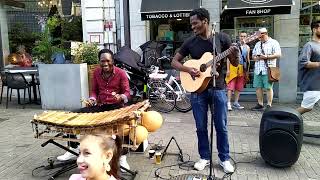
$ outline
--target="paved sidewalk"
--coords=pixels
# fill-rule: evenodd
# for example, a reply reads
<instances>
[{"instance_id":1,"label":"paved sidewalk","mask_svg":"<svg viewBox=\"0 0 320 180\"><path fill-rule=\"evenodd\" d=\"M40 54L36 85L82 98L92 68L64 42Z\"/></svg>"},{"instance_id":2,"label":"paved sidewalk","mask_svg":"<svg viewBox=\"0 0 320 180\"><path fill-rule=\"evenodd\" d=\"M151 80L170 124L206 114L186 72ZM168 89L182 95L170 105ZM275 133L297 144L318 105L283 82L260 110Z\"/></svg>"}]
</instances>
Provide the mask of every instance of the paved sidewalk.
<instances>
[{"instance_id":1,"label":"paved sidewalk","mask_svg":"<svg viewBox=\"0 0 320 180\"><path fill-rule=\"evenodd\" d=\"M257 179L261 180L294 179L320 179L320 142L316 140L304 142L298 163L289 168L279 169L271 167L265 164L259 153L259 144L258 137L260 121L262 112L255 112L248 110L255 104L251 103L245 103L245 110L235 110L228 113L229 123L229 137L231 156L238 163L236 172L232 175L232 179L236 180L241 180L245 179L252 180ZM45 147L39 145L45 141L43 140L34 139L30 121L34 114L43 112L39 106L26 106L27 109L23 109L19 106L10 104L9 109L5 109L4 103L0 107L0 180L38 180L49 179L45 177L36 177L32 176L32 170L41 165L47 165L47 158L59 156L64 151L50 144ZM162 142L162 146L166 144L173 135L183 150L186 160L189 154L192 161L196 161L199 157L197 151L197 144L194 121L191 112L187 113L172 112L168 114L162 114L165 118L165 122L161 129L154 133L150 134L149 139L150 143L155 143ZM130 153L128 159L131 169L138 170L137 180L157 179L154 174L156 169L163 166L177 163L177 156L167 155L161 165L155 165L153 160L149 160L146 154ZM303 116L307 131L320 132L320 108L316 107L314 111L308 113ZM200 172L183 170L176 166L168 168L162 169L160 174L167 178L181 174L200 173L207 174L209 167ZM216 176L223 177L223 172L216 162L217 156L216 143L214 138L214 171ZM55 179L60 180L67 179L71 174L77 172L77 170L73 170ZM172 144L167 152L173 153L177 152L177 148ZM299 105L289 104L284 106L296 107ZM239 163L241 162L251 162L249 163Z\"/></svg>"}]
</instances>

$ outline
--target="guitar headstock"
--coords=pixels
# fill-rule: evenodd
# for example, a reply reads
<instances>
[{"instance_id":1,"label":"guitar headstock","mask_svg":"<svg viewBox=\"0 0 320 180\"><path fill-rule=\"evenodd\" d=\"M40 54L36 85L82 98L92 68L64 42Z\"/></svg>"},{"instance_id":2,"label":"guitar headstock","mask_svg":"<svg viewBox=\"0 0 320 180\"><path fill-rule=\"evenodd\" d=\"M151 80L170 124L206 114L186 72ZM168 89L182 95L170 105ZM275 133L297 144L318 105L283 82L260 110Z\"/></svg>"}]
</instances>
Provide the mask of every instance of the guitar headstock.
<instances>
[{"instance_id":1,"label":"guitar headstock","mask_svg":"<svg viewBox=\"0 0 320 180\"><path fill-rule=\"evenodd\" d=\"M246 43L249 43L257 39L261 36L261 32L259 31L254 31L256 32L243 40L245 44Z\"/></svg>"},{"instance_id":2,"label":"guitar headstock","mask_svg":"<svg viewBox=\"0 0 320 180\"><path fill-rule=\"evenodd\" d=\"M239 51L238 44L236 43L231 43L233 44L229 47L228 51L229 50L228 54L227 52L228 58L230 62L233 66L238 66L239 62L240 62L240 58L239 54L240 50Z\"/></svg>"}]
</instances>

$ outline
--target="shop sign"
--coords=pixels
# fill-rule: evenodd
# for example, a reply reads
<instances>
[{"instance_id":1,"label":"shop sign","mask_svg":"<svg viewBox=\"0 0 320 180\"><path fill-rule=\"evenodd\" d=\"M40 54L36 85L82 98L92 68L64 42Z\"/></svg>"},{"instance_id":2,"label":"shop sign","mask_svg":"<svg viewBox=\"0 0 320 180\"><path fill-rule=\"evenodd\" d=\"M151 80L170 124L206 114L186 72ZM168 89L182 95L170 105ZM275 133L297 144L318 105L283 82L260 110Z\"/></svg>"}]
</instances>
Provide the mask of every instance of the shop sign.
<instances>
[{"instance_id":1,"label":"shop sign","mask_svg":"<svg viewBox=\"0 0 320 180\"><path fill-rule=\"evenodd\" d=\"M144 20L148 20L165 19L176 19L189 18L190 14L190 12L157 12L153 13L141 13L141 19Z\"/></svg>"},{"instance_id":2,"label":"shop sign","mask_svg":"<svg viewBox=\"0 0 320 180\"><path fill-rule=\"evenodd\" d=\"M271 2L273 1L271 0L253 0L255 1L249 0L240 0L243 2L250 4L265 4Z\"/></svg>"},{"instance_id":3,"label":"shop sign","mask_svg":"<svg viewBox=\"0 0 320 180\"><path fill-rule=\"evenodd\" d=\"M247 14L245 15L257 15L270 14L271 10L270 8L262 8L260 9L247 9L245 13Z\"/></svg>"},{"instance_id":4,"label":"shop sign","mask_svg":"<svg viewBox=\"0 0 320 180\"><path fill-rule=\"evenodd\" d=\"M280 6L276 7L268 7L252 8L234 9L227 9L225 13L236 17L239 16L257 16L268 15L285 14L290 14L291 12L291 6Z\"/></svg>"}]
</instances>

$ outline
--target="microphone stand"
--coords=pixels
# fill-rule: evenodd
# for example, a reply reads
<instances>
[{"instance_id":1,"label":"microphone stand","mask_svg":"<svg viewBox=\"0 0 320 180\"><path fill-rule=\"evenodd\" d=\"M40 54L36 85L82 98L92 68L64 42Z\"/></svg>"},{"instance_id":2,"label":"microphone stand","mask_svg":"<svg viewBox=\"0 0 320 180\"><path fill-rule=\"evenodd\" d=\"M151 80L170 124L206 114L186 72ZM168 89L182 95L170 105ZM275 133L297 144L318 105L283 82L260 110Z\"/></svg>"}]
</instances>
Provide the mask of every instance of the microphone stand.
<instances>
[{"instance_id":1,"label":"microphone stand","mask_svg":"<svg viewBox=\"0 0 320 180\"><path fill-rule=\"evenodd\" d=\"M213 171L212 152L213 154L213 122L215 121L211 121L211 125L210 142L210 167L209 165L210 170L208 178L208 180L214 180L215 178ZM216 87L216 77L218 74L216 68L216 62L213 57L212 70L211 68L212 83L213 87ZM213 56L214 58L216 54L215 31L215 29L216 23L213 23L212 26L212 36L213 52L212 51ZM212 119L214 118L213 116Z\"/></svg>"}]
</instances>

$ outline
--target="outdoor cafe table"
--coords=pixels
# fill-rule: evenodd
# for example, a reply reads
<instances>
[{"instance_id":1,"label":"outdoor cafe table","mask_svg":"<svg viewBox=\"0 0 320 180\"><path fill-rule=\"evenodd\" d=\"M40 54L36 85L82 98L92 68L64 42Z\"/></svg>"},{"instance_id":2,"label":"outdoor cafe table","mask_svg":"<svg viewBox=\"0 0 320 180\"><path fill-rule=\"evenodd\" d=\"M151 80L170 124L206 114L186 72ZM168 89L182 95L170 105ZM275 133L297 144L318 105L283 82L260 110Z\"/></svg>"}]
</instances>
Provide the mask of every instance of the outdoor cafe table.
<instances>
[{"instance_id":1,"label":"outdoor cafe table","mask_svg":"<svg viewBox=\"0 0 320 180\"><path fill-rule=\"evenodd\" d=\"M4 71L8 73L19 73L31 75L31 84L33 88L33 92L34 98L32 102L32 103L39 104L40 104L37 99L37 86L35 80L35 75L39 74L38 73L38 68L36 67L14 67L10 68L5 68Z\"/></svg>"}]
</instances>

